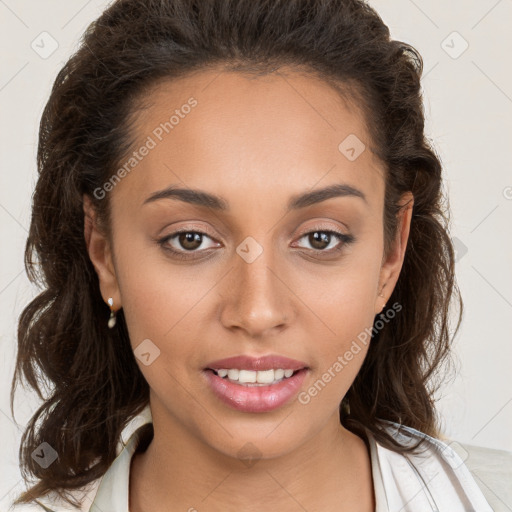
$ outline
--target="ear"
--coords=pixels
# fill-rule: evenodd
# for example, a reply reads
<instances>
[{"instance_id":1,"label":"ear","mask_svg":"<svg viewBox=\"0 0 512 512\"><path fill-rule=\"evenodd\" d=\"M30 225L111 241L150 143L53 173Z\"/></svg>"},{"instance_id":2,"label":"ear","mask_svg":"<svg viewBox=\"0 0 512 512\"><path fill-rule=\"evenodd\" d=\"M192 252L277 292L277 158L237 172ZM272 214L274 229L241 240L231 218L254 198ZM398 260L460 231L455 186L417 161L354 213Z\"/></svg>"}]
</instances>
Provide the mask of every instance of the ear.
<instances>
[{"instance_id":1,"label":"ear","mask_svg":"<svg viewBox=\"0 0 512 512\"><path fill-rule=\"evenodd\" d=\"M114 266L112 249L108 237L100 228L97 221L97 215L90 197L86 193L83 196L84 220L84 233L85 241L89 257L97 273L99 280L100 291L104 301L108 304L108 298L112 297L113 301L113 307L115 311L121 308L121 298Z\"/></svg>"},{"instance_id":2,"label":"ear","mask_svg":"<svg viewBox=\"0 0 512 512\"><path fill-rule=\"evenodd\" d=\"M375 314L380 313L393 291L399 276L403 263L406 248L409 236L414 200L414 196L410 191L402 195L399 203L401 207L399 215L399 222L397 234L387 257L382 263L375 305Z\"/></svg>"}]
</instances>

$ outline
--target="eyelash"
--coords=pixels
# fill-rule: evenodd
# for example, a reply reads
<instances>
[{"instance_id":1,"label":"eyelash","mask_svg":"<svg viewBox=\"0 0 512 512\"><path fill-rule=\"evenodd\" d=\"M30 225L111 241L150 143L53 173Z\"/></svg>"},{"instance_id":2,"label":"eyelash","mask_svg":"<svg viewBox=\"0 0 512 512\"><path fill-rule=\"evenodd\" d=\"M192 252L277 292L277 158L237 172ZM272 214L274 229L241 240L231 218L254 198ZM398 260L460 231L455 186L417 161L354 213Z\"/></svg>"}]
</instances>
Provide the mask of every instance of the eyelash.
<instances>
[{"instance_id":1,"label":"eyelash","mask_svg":"<svg viewBox=\"0 0 512 512\"><path fill-rule=\"evenodd\" d=\"M341 242L343 242L333 249L328 250L312 249L307 249L310 251L331 255L339 253L348 245L356 241L354 236L345 234L339 231L330 229L323 229L319 227L314 227L308 231L301 234L299 240L310 234L317 232L333 235ZM182 260L196 259L194 254L201 251L189 251L188 253L170 248L167 244L168 241L183 233L195 233L213 239L213 238L203 231L186 228L174 232L171 234L156 240L159 246L164 250L172 254L172 256Z\"/></svg>"}]
</instances>

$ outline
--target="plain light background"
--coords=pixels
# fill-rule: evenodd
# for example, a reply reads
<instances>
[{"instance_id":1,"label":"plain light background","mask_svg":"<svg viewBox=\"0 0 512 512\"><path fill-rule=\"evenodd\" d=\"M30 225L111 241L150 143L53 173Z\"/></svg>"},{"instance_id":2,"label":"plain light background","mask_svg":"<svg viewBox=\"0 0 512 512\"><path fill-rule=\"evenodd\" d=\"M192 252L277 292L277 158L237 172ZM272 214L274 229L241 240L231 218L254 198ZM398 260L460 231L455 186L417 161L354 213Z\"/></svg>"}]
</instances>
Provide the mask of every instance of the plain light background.
<instances>
[{"instance_id":1,"label":"plain light background","mask_svg":"<svg viewBox=\"0 0 512 512\"><path fill-rule=\"evenodd\" d=\"M423 88L427 134L444 164L445 184L451 207L451 233L457 249L456 275L465 304L463 322L453 345L459 373L455 379L446 382L438 408L443 419L444 435L460 442L512 451L512 337L510 328L512 316L512 245L510 224L512 220L512 70L511 0L450 1L436 0L371 0L370 5L376 9L390 29L392 37L412 44L422 55L424 62ZM23 268L23 254L30 221L30 204L36 178L36 152L39 121L55 76L75 49L84 30L108 5L104 0L31 1L0 0L0 53L3 61L0 70L0 166L0 321L1 363L0 429L2 448L0 488L0 510L22 489L17 456L23 427L38 405L37 397L18 388L15 405L17 425L12 420L9 407L9 395L15 360L17 319L23 308L38 291L29 284Z\"/></svg>"}]
</instances>

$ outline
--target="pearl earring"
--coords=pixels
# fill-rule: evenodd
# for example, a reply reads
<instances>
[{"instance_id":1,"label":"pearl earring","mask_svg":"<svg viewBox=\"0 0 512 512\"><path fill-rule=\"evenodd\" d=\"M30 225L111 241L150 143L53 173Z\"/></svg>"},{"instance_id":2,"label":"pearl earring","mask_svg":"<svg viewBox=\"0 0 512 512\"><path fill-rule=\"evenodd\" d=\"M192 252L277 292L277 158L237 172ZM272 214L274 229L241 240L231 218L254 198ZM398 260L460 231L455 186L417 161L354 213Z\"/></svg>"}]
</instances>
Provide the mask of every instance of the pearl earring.
<instances>
[{"instance_id":1,"label":"pearl earring","mask_svg":"<svg viewBox=\"0 0 512 512\"><path fill-rule=\"evenodd\" d=\"M381 292L379 295L379 296L384 298L384 296ZM384 309L386 305L386 303L384 303L382 307Z\"/></svg>"},{"instance_id":2,"label":"pearl earring","mask_svg":"<svg viewBox=\"0 0 512 512\"><path fill-rule=\"evenodd\" d=\"M108 300L108 303L110 307L111 311L111 313L108 322L108 326L109 328L113 328L116 324L116 314L113 307L113 298L110 297Z\"/></svg>"}]
</instances>

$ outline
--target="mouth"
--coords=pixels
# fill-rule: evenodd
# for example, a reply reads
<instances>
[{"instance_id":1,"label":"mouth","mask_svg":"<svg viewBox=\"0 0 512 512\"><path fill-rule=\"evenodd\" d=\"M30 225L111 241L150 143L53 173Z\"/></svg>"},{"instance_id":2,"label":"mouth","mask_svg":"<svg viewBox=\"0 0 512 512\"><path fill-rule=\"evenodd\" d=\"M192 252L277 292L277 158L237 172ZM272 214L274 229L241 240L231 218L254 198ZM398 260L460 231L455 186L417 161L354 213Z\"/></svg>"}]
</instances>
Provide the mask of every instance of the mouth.
<instances>
[{"instance_id":1,"label":"mouth","mask_svg":"<svg viewBox=\"0 0 512 512\"><path fill-rule=\"evenodd\" d=\"M255 371L251 370L235 369L218 369L218 370L207 368L206 371L212 371L214 374L223 379L228 380L233 383L249 387L274 385L287 379L291 378L298 373L301 369L297 370L287 369L272 369Z\"/></svg>"},{"instance_id":2,"label":"mouth","mask_svg":"<svg viewBox=\"0 0 512 512\"><path fill-rule=\"evenodd\" d=\"M282 406L295 397L302 386L310 368L303 362L275 355L265 356L266 357L255 358L247 356L239 356L212 362L202 371L208 387L223 404L242 412L269 412Z\"/></svg>"}]
</instances>

